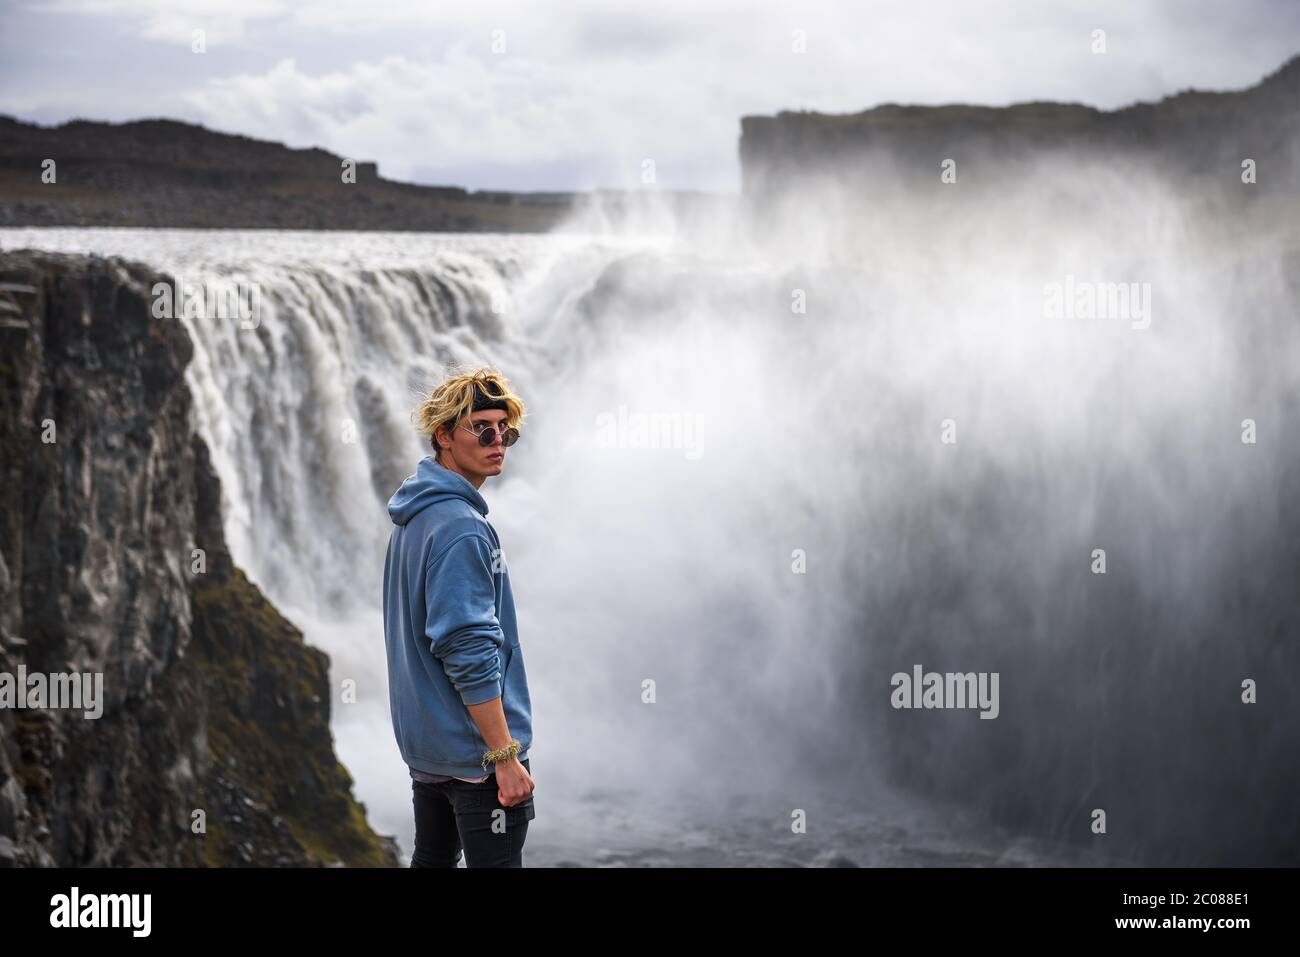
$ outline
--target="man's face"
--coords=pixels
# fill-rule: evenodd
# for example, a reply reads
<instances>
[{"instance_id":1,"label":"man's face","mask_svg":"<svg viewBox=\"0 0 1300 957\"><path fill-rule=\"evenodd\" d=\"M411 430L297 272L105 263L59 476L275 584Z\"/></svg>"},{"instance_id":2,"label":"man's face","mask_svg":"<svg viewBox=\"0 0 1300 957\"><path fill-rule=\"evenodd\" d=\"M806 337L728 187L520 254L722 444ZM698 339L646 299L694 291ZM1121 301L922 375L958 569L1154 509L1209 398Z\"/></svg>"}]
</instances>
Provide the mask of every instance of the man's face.
<instances>
[{"instance_id":1,"label":"man's face","mask_svg":"<svg viewBox=\"0 0 1300 957\"><path fill-rule=\"evenodd\" d=\"M507 451L501 440L501 432L508 417L505 410L483 410L472 414L466 419L462 419L450 433L450 449L443 449L440 460L444 465L460 473L477 486L486 478L501 473ZM490 445L481 445L477 433L490 426L496 429Z\"/></svg>"}]
</instances>

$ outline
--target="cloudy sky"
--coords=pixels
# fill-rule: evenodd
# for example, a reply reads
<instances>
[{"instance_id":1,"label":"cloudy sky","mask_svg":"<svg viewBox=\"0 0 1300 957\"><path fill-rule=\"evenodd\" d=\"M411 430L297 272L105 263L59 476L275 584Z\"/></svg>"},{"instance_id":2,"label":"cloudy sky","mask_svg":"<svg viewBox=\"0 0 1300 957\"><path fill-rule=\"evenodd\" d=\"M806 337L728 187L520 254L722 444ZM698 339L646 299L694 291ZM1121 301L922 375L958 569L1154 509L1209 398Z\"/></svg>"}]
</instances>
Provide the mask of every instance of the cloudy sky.
<instances>
[{"instance_id":1,"label":"cloudy sky","mask_svg":"<svg viewBox=\"0 0 1300 957\"><path fill-rule=\"evenodd\" d=\"M660 187L736 191L740 186L736 151L740 116L798 109L852 113L884 102L1005 104L1030 99L1064 100L1111 108L1184 90L1247 87L1300 51L1300 0L904 0L900 2L705 0L503 2L438 0L0 0L0 112L48 125L76 117L114 121L165 116L200 123L209 128L375 160L386 178L480 188L563 189L637 186L642 158L654 158ZM1095 29L1105 30L1106 53L1090 50ZM207 49L194 51L194 31L203 30Z\"/></svg>"}]
</instances>

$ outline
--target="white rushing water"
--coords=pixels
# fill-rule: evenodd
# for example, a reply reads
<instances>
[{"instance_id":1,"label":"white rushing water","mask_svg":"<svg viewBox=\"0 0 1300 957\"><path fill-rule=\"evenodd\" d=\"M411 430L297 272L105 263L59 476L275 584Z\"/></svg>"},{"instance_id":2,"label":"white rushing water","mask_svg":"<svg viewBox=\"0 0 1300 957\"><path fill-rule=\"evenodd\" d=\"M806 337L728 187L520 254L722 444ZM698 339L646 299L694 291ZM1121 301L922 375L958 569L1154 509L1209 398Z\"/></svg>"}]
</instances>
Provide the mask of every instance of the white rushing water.
<instances>
[{"instance_id":1,"label":"white rushing water","mask_svg":"<svg viewBox=\"0 0 1300 957\"><path fill-rule=\"evenodd\" d=\"M426 450L406 417L447 360L485 361L504 370L530 412L503 476L482 488L509 558L534 706L536 806L524 856L529 864L1047 863L1087 857L1017 836L884 786L879 750L885 721L923 716L888 711L889 675L916 662L942 670L998 670L1005 690L1000 721L963 721L961 736L1010 727L1020 749L1010 770L954 754L981 807L997 775L1048 781L1060 770L1034 767L1036 743L1055 749L1053 722L1023 709L1029 693L1094 702L1097 690L1058 685L1038 655L1078 646L1082 662L1098 660L1068 624L1086 583L1063 570L1088 561L1100 527L1161 527L1193 508L1207 518L1178 555L1144 531L1116 561L1151 570L1135 589L1195 604L1232 506L1276 485L1277 445L1257 446L1250 470L1235 466L1237 424L1248 414L1276 425L1295 401L1296 338L1278 338L1271 311L1255 320L1268 349L1234 346L1226 324L1246 285L1269 307L1293 295L1273 259L1240 256L1236 287L1221 288L1194 267L1215 257L1176 202L1158 196L1124 236L1078 228L1021 244L1014 214L981 236L904 236L883 222L869 254L852 246L800 252L798 235L761 252L725 224L703 239L594 235L513 236L122 229L0 229L0 246L123 255L205 287L255 283L261 294L260 321L185 317L197 351L188 372L197 421L224 486L224 524L235 561L331 660L335 744L376 829L411 847L410 785L389 724L380 597L389 495ZM1148 280L1157 288L1152 323L1043 320L1043 285L1093 264L1104 278ZM635 447L638 414L680 427L661 448ZM1268 510L1235 514L1234 535L1267 535ZM1108 490L1130 479L1125 511L1107 516ZM790 833L793 810L809 813L808 835ZM946 418L956 419L957 446L939 441ZM971 591L942 590L964 568ZM348 678L358 687L355 705L339 699ZM791 574L797 550L807 556L808 574ZM1168 484L1145 483L1154 465ZM1108 860L1139 856L1122 845Z\"/></svg>"}]
</instances>

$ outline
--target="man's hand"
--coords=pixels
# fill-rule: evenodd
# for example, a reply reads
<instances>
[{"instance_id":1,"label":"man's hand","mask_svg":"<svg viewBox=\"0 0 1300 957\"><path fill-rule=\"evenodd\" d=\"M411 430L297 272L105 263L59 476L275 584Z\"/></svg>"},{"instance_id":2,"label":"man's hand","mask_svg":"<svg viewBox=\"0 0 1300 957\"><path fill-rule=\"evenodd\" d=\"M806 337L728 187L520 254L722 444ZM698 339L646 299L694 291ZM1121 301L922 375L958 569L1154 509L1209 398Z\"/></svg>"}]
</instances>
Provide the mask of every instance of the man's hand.
<instances>
[{"instance_id":1,"label":"man's hand","mask_svg":"<svg viewBox=\"0 0 1300 957\"><path fill-rule=\"evenodd\" d=\"M499 750L509 746L512 740L504 715L501 696L487 701L467 706L470 715L480 730L481 735L489 750ZM498 801L505 807L513 806L524 801L531 795L534 788L533 781L529 773L515 755L507 760L496 762L493 766L498 786Z\"/></svg>"},{"instance_id":2,"label":"man's hand","mask_svg":"<svg viewBox=\"0 0 1300 957\"><path fill-rule=\"evenodd\" d=\"M507 760L497 762L493 765L498 786L498 801L504 807L510 807L529 799L534 789L534 783L528 771L516 757L512 756Z\"/></svg>"}]
</instances>

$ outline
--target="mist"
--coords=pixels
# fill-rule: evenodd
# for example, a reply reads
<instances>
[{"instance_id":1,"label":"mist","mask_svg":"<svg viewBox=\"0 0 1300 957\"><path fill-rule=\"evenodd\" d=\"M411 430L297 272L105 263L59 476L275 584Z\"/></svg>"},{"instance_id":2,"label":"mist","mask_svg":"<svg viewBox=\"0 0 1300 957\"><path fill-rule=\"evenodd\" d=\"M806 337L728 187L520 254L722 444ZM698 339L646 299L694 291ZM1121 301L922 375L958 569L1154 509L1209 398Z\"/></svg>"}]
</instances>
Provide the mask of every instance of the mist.
<instances>
[{"instance_id":1,"label":"mist","mask_svg":"<svg viewBox=\"0 0 1300 957\"><path fill-rule=\"evenodd\" d=\"M1293 201L1263 204L1208 191L1133 159L1046 151L998 171L976 156L974 183L932 184L878 156L859 195L833 176L771 198L733 230L698 229L689 254L632 258L596 289L573 341L591 342L568 393L573 427L602 404L693 411L705 417L706 449L696 463L630 450L612 464L567 445L561 458L609 540L584 585L622 605L648 591L660 601L626 615L620 659L629 684L637 668L674 690L671 716L625 707L627 727L646 731L634 750L679 790L713 786L717 803L748 787L762 793L792 775L848 792L881 782L951 799L1008 828L1098 850L1092 815L1101 808L1110 822L1101 855L1113 862L1211 864L1295 861L1298 827L1288 788L1297 779L1295 593L1300 472L1287 427L1296 410L1298 252ZM889 707L890 675L924 669L1000 674L1002 701L996 721L965 711L910 711ZM1097 292L1094 308L1059 309L1064 290ZM1114 285L1131 285L1135 299L1115 310ZM1259 686L1259 703L1243 703L1245 681ZM619 669L603 660L591 678Z\"/></svg>"},{"instance_id":2,"label":"mist","mask_svg":"<svg viewBox=\"0 0 1300 957\"><path fill-rule=\"evenodd\" d=\"M1297 409L1297 241L1294 208L1203 193L1154 164L1046 150L1002 170L962 159L952 184L876 156L861 190L832 175L697 218L649 195L631 213L592 209L545 237L67 229L39 231L42 246L129 255L201 284L258 283L263 305L257 325L183 317L197 347L189 372L197 424L223 482L225 527L237 563L331 660L335 744L375 827L410 848L410 788L390 730L379 603L388 497L426 451L407 416L448 361L496 363L528 403L522 438L484 494L509 561L533 695L535 800L556 824L528 838L540 861L653 860L666 848L770 862L829 853L864 863L932 861L938 852L996 862L1031 843L1035 862L1206 864L1295 862L1299 657L1294 620L1300 470L1287 427ZM891 707L892 675L922 670L999 675L998 714ZM814 851L791 849L788 820L797 807L815 821ZM4 246L22 245L37 231L4 230ZM1096 808L1106 811L1107 833L1090 830ZM1244 681L1257 684L1258 703L1242 703Z\"/></svg>"}]
</instances>

